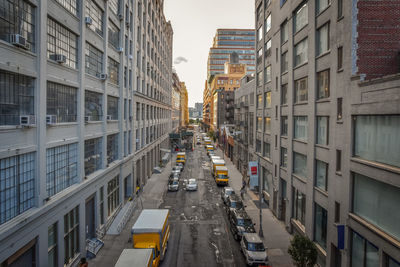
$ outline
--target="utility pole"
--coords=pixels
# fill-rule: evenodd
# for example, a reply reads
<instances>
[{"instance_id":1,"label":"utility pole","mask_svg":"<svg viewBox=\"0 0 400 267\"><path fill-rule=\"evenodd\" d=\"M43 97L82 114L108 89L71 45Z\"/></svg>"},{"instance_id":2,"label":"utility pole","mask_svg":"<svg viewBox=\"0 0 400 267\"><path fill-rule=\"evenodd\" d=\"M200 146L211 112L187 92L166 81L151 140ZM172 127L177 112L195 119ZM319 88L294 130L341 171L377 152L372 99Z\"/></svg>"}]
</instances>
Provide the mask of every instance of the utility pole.
<instances>
[{"instance_id":1,"label":"utility pole","mask_svg":"<svg viewBox=\"0 0 400 267\"><path fill-rule=\"evenodd\" d=\"M262 204L263 200L262 195L262 181L260 173L260 160L258 155L257 162L257 170L259 181L259 214L260 220L259 233L259 237L263 238L264 237L263 233L262 224Z\"/></svg>"}]
</instances>

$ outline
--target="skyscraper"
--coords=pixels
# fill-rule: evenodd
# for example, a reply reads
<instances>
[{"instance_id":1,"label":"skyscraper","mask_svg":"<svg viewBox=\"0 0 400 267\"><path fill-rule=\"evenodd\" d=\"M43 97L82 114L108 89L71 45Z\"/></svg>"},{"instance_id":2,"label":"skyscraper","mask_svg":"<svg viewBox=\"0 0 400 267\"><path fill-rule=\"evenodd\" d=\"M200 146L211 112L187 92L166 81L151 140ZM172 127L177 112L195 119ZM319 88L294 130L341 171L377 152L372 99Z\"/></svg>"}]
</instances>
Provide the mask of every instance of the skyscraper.
<instances>
[{"instance_id":1,"label":"skyscraper","mask_svg":"<svg viewBox=\"0 0 400 267\"><path fill-rule=\"evenodd\" d=\"M255 29L217 29L216 34L213 39L213 44L209 52L207 68L207 76L208 78L212 75L224 73L224 64L229 61L231 53L232 54L236 52L239 58L239 63L247 65L247 73L255 73Z\"/></svg>"}]
</instances>

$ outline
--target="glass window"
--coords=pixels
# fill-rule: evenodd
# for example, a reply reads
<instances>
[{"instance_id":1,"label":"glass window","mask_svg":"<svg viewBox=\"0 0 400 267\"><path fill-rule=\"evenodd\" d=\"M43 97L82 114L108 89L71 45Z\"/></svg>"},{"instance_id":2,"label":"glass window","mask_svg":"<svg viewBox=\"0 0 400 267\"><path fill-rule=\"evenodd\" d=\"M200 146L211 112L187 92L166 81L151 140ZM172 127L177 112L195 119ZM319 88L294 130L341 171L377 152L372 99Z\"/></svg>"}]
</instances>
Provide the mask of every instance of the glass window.
<instances>
[{"instance_id":1,"label":"glass window","mask_svg":"<svg viewBox=\"0 0 400 267\"><path fill-rule=\"evenodd\" d=\"M58 236L57 227L57 222L48 227L48 266L51 267L57 267L58 265L57 245L57 234Z\"/></svg>"},{"instance_id":2,"label":"glass window","mask_svg":"<svg viewBox=\"0 0 400 267\"><path fill-rule=\"evenodd\" d=\"M77 0L55 0L59 3L71 13L75 15L76 17L78 14L78 7Z\"/></svg>"},{"instance_id":3,"label":"glass window","mask_svg":"<svg viewBox=\"0 0 400 267\"><path fill-rule=\"evenodd\" d=\"M287 168L287 148L283 147L281 147L281 157L280 166L284 168Z\"/></svg>"},{"instance_id":4,"label":"glass window","mask_svg":"<svg viewBox=\"0 0 400 267\"><path fill-rule=\"evenodd\" d=\"M73 87L68 86L51 82L47 82L47 115L52 115L56 116L56 123L73 122L77 122L77 89Z\"/></svg>"},{"instance_id":5,"label":"glass window","mask_svg":"<svg viewBox=\"0 0 400 267\"><path fill-rule=\"evenodd\" d=\"M103 73L103 53L92 45L88 43L86 43L85 56L85 72L89 74L100 78L100 74Z\"/></svg>"},{"instance_id":6,"label":"glass window","mask_svg":"<svg viewBox=\"0 0 400 267\"><path fill-rule=\"evenodd\" d=\"M308 102L308 78L306 77L295 81L294 96L294 103Z\"/></svg>"},{"instance_id":7,"label":"glass window","mask_svg":"<svg viewBox=\"0 0 400 267\"><path fill-rule=\"evenodd\" d=\"M307 141L308 137L308 120L307 116L294 116L294 138L297 139L305 141Z\"/></svg>"},{"instance_id":8,"label":"glass window","mask_svg":"<svg viewBox=\"0 0 400 267\"><path fill-rule=\"evenodd\" d=\"M353 202L353 212L357 215L365 219L383 230L398 239L400 239L400 226L399 228L400 214L398 211L398 206L400 202L400 188L381 182L359 174L354 173L354 182L353 189L354 187Z\"/></svg>"},{"instance_id":9,"label":"glass window","mask_svg":"<svg viewBox=\"0 0 400 267\"><path fill-rule=\"evenodd\" d=\"M78 57L77 54L77 35L76 35L61 24L50 18L47 18L47 55L49 59L55 60L59 60L61 56L65 56L65 62L63 62L64 65L75 69L77 68Z\"/></svg>"},{"instance_id":10,"label":"glass window","mask_svg":"<svg viewBox=\"0 0 400 267\"><path fill-rule=\"evenodd\" d=\"M351 266L363 266L368 267L379 266L379 253L378 248L356 232L352 231L352 235L351 262Z\"/></svg>"},{"instance_id":11,"label":"glass window","mask_svg":"<svg viewBox=\"0 0 400 267\"><path fill-rule=\"evenodd\" d=\"M263 181L262 185L263 187L263 191L269 192L269 187L270 189L268 178L270 178L271 180L272 176L271 178L271 173L266 168L262 167L262 171L263 171L262 175L263 175L262 177Z\"/></svg>"},{"instance_id":12,"label":"glass window","mask_svg":"<svg viewBox=\"0 0 400 267\"><path fill-rule=\"evenodd\" d=\"M35 186L36 182L35 175L35 152L28 153L0 159L0 198L1 202L0 209L0 225L10 220L34 206L35 200Z\"/></svg>"},{"instance_id":13,"label":"glass window","mask_svg":"<svg viewBox=\"0 0 400 267\"><path fill-rule=\"evenodd\" d=\"M268 33L270 31L271 27L271 14L269 14L265 21L265 33Z\"/></svg>"},{"instance_id":14,"label":"glass window","mask_svg":"<svg viewBox=\"0 0 400 267\"><path fill-rule=\"evenodd\" d=\"M281 57L281 72L284 73L288 71L288 52L286 52L282 54Z\"/></svg>"},{"instance_id":15,"label":"glass window","mask_svg":"<svg viewBox=\"0 0 400 267\"><path fill-rule=\"evenodd\" d=\"M314 239L322 248L326 250L327 230L327 211L322 207L315 203L315 216L314 235Z\"/></svg>"},{"instance_id":16,"label":"glass window","mask_svg":"<svg viewBox=\"0 0 400 267\"><path fill-rule=\"evenodd\" d=\"M388 256L387 257L387 267L400 267L400 263L398 262L392 258Z\"/></svg>"},{"instance_id":17,"label":"glass window","mask_svg":"<svg viewBox=\"0 0 400 267\"><path fill-rule=\"evenodd\" d=\"M330 0L317 0L316 3L316 14L319 14L327 8L328 8L330 4Z\"/></svg>"},{"instance_id":18,"label":"glass window","mask_svg":"<svg viewBox=\"0 0 400 267\"><path fill-rule=\"evenodd\" d=\"M337 70L341 70L343 67L343 48L341 45L339 48L338 46L337 53Z\"/></svg>"},{"instance_id":19,"label":"glass window","mask_svg":"<svg viewBox=\"0 0 400 267\"><path fill-rule=\"evenodd\" d=\"M107 189L108 209L108 216L112 215L113 213L117 208L119 204L119 176L116 176L108 182Z\"/></svg>"},{"instance_id":20,"label":"glass window","mask_svg":"<svg viewBox=\"0 0 400 267\"><path fill-rule=\"evenodd\" d=\"M387 116L381 115L376 116L355 116L353 120L355 124L354 143L354 155L365 159L399 167L400 167L400 115Z\"/></svg>"},{"instance_id":21,"label":"glass window","mask_svg":"<svg viewBox=\"0 0 400 267\"><path fill-rule=\"evenodd\" d=\"M325 70L317 73L317 97L318 101L319 99L328 98L330 95L329 80L329 70Z\"/></svg>"},{"instance_id":22,"label":"glass window","mask_svg":"<svg viewBox=\"0 0 400 267\"><path fill-rule=\"evenodd\" d=\"M88 116L87 120L90 121L100 121L102 118L103 113L102 106L102 94L100 93L93 92L89 91L85 91L85 116Z\"/></svg>"},{"instance_id":23,"label":"glass window","mask_svg":"<svg viewBox=\"0 0 400 267\"><path fill-rule=\"evenodd\" d=\"M19 125L19 115L34 115L34 79L30 77L18 74L0 70L0 97L1 101L0 108L0 125Z\"/></svg>"},{"instance_id":24,"label":"glass window","mask_svg":"<svg viewBox=\"0 0 400 267\"><path fill-rule=\"evenodd\" d=\"M288 22L286 19L284 23L282 23L280 30L281 28L281 44L284 44L288 39Z\"/></svg>"},{"instance_id":25,"label":"glass window","mask_svg":"<svg viewBox=\"0 0 400 267\"><path fill-rule=\"evenodd\" d=\"M282 105L287 104L288 96L288 84L283 84L281 87L281 103Z\"/></svg>"},{"instance_id":26,"label":"glass window","mask_svg":"<svg viewBox=\"0 0 400 267\"><path fill-rule=\"evenodd\" d=\"M257 64L261 64L262 62L262 58L263 52L261 47L257 52Z\"/></svg>"},{"instance_id":27,"label":"glass window","mask_svg":"<svg viewBox=\"0 0 400 267\"><path fill-rule=\"evenodd\" d=\"M288 134L288 116L281 116L281 136L287 136Z\"/></svg>"},{"instance_id":28,"label":"glass window","mask_svg":"<svg viewBox=\"0 0 400 267\"><path fill-rule=\"evenodd\" d=\"M31 51L34 51L35 41L35 8L25 0L2 0L0 3L0 39L7 42L11 42L11 34L18 34L25 38L25 39L28 44L25 48Z\"/></svg>"},{"instance_id":29,"label":"glass window","mask_svg":"<svg viewBox=\"0 0 400 267\"><path fill-rule=\"evenodd\" d=\"M337 1L338 3L338 7L337 5L338 13L338 18L344 17L343 16L343 0L339 0Z\"/></svg>"},{"instance_id":30,"label":"glass window","mask_svg":"<svg viewBox=\"0 0 400 267\"><path fill-rule=\"evenodd\" d=\"M256 124L257 131L261 132L262 130L262 117L257 117L257 126Z\"/></svg>"},{"instance_id":31,"label":"glass window","mask_svg":"<svg viewBox=\"0 0 400 267\"><path fill-rule=\"evenodd\" d=\"M294 152L293 154L294 158L293 163L293 173L304 178L307 178L307 156L299 153Z\"/></svg>"},{"instance_id":32,"label":"glass window","mask_svg":"<svg viewBox=\"0 0 400 267\"><path fill-rule=\"evenodd\" d=\"M111 96L107 96L107 115L110 116L111 116L111 120L118 120L118 98L116 97Z\"/></svg>"},{"instance_id":33,"label":"glass window","mask_svg":"<svg viewBox=\"0 0 400 267\"><path fill-rule=\"evenodd\" d=\"M48 197L52 196L58 193L74 184L78 182L78 174L77 170L78 156L78 146L77 142L72 144L64 145L52 148L47 149L46 154L46 191Z\"/></svg>"},{"instance_id":34,"label":"glass window","mask_svg":"<svg viewBox=\"0 0 400 267\"><path fill-rule=\"evenodd\" d=\"M327 178L328 172L328 164L322 161L316 160L316 173L315 186L325 191L328 191L328 182Z\"/></svg>"},{"instance_id":35,"label":"glass window","mask_svg":"<svg viewBox=\"0 0 400 267\"><path fill-rule=\"evenodd\" d=\"M262 108L262 94L258 94L257 97L257 108Z\"/></svg>"},{"instance_id":36,"label":"glass window","mask_svg":"<svg viewBox=\"0 0 400 267\"><path fill-rule=\"evenodd\" d=\"M117 85L119 84L119 63L111 58L109 56L108 61L108 70L109 78L110 82L111 82Z\"/></svg>"},{"instance_id":37,"label":"glass window","mask_svg":"<svg viewBox=\"0 0 400 267\"><path fill-rule=\"evenodd\" d=\"M119 12L120 8L120 1L118 0L109 0L108 3L109 3L109 7L112 13L114 13L116 16ZM140 12L139 7L138 8L138 12ZM139 22L140 20L140 15L139 17Z\"/></svg>"},{"instance_id":38,"label":"glass window","mask_svg":"<svg viewBox=\"0 0 400 267\"><path fill-rule=\"evenodd\" d=\"M257 74L257 86L261 86L262 84L263 74L262 76L262 71L259 71Z\"/></svg>"},{"instance_id":39,"label":"glass window","mask_svg":"<svg viewBox=\"0 0 400 267\"><path fill-rule=\"evenodd\" d=\"M263 19L263 6L261 2L260 4L257 8L257 20L259 21Z\"/></svg>"},{"instance_id":40,"label":"glass window","mask_svg":"<svg viewBox=\"0 0 400 267\"><path fill-rule=\"evenodd\" d=\"M89 175L97 170L101 169L102 165L102 138L93 138L95 139L91 139L85 140L84 149L84 161L85 175Z\"/></svg>"},{"instance_id":41,"label":"glass window","mask_svg":"<svg viewBox=\"0 0 400 267\"><path fill-rule=\"evenodd\" d=\"M294 212L293 216L295 220L299 221L302 225L305 225L305 221L306 201L306 195L302 193L298 190L294 188L293 187L294 197L294 202L293 200L294 206Z\"/></svg>"},{"instance_id":42,"label":"glass window","mask_svg":"<svg viewBox=\"0 0 400 267\"><path fill-rule=\"evenodd\" d=\"M264 142L263 147L264 145L263 150L263 156L267 158L270 158L270 144L266 142Z\"/></svg>"},{"instance_id":43,"label":"glass window","mask_svg":"<svg viewBox=\"0 0 400 267\"><path fill-rule=\"evenodd\" d=\"M120 31L116 25L112 22L109 19L108 30L108 40L111 45L115 47L113 48L118 48L119 46L119 37Z\"/></svg>"},{"instance_id":44,"label":"glass window","mask_svg":"<svg viewBox=\"0 0 400 267\"><path fill-rule=\"evenodd\" d=\"M268 43L265 43L264 47L264 51L265 57L267 57L271 55L272 40L270 39L266 42Z\"/></svg>"},{"instance_id":45,"label":"glass window","mask_svg":"<svg viewBox=\"0 0 400 267\"><path fill-rule=\"evenodd\" d=\"M329 49L329 23L327 23L318 29L317 30L317 37L316 35L317 41L317 56L322 54L328 51Z\"/></svg>"},{"instance_id":46,"label":"glass window","mask_svg":"<svg viewBox=\"0 0 400 267\"><path fill-rule=\"evenodd\" d=\"M257 139L256 140L256 152L259 152L260 154L261 150L261 141Z\"/></svg>"},{"instance_id":47,"label":"glass window","mask_svg":"<svg viewBox=\"0 0 400 267\"><path fill-rule=\"evenodd\" d=\"M267 133L271 133L271 118L269 117L265 117L264 120L264 132Z\"/></svg>"},{"instance_id":48,"label":"glass window","mask_svg":"<svg viewBox=\"0 0 400 267\"><path fill-rule=\"evenodd\" d=\"M294 67L296 67L307 62L308 60L308 39L306 38L295 45L294 50Z\"/></svg>"},{"instance_id":49,"label":"glass window","mask_svg":"<svg viewBox=\"0 0 400 267\"><path fill-rule=\"evenodd\" d=\"M89 28L97 33L102 36L103 34L103 13L102 9L98 6L94 0L87 0L86 3L86 12L85 16L90 18L92 19L92 23L88 26Z\"/></svg>"},{"instance_id":50,"label":"glass window","mask_svg":"<svg viewBox=\"0 0 400 267\"><path fill-rule=\"evenodd\" d=\"M107 162L108 164L118 159L118 134L107 135Z\"/></svg>"},{"instance_id":51,"label":"glass window","mask_svg":"<svg viewBox=\"0 0 400 267\"><path fill-rule=\"evenodd\" d=\"M79 235L80 237L79 230L79 205L65 215L64 216L64 265L69 265L74 259L79 252Z\"/></svg>"},{"instance_id":52,"label":"glass window","mask_svg":"<svg viewBox=\"0 0 400 267\"><path fill-rule=\"evenodd\" d=\"M261 26L257 31L257 41L261 41L263 36L263 31L262 33L263 30Z\"/></svg>"},{"instance_id":53,"label":"glass window","mask_svg":"<svg viewBox=\"0 0 400 267\"><path fill-rule=\"evenodd\" d=\"M316 143L322 145L328 145L328 141L329 125L329 117L327 116L317 116L317 138Z\"/></svg>"},{"instance_id":54,"label":"glass window","mask_svg":"<svg viewBox=\"0 0 400 267\"><path fill-rule=\"evenodd\" d=\"M264 107L267 108L271 108L271 92L269 91L270 92L266 92L264 95Z\"/></svg>"},{"instance_id":55,"label":"glass window","mask_svg":"<svg viewBox=\"0 0 400 267\"><path fill-rule=\"evenodd\" d=\"M299 7L294 13L294 18L293 22L294 28L294 33L295 33L304 27L308 22L308 7L307 3L305 3Z\"/></svg>"},{"instance_id":56,"label":"glass window","mask_svg":"<svg viewBox=\"0 0 400 267\"><path fill-rule=\"evenodd\" d=\"M264 71L264 82L267 83L271 81L271 67L270 65L266 67Z\"/></svg>"}]
</instances>

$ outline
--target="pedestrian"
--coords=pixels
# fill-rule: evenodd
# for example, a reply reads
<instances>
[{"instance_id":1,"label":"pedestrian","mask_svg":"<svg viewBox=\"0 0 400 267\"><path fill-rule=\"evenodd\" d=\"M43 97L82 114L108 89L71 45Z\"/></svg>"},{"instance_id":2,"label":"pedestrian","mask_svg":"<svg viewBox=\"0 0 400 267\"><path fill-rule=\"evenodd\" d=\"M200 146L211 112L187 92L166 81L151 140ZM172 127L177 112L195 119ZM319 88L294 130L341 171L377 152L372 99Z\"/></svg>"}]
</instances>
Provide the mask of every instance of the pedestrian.
<instances>
[{"instance_id":1,"label":"pedestrian","mask_svg":"<svg viewBox=\"0 0 400 267\"><path fill-rule=\"evenodd\" d=\"M83 257L83 259L82 257L78 265L80 267L88 267L88 261L87 263L86 258Z\"/></svg>"},{"instance_id":2,"label":"pedestrian","mask_svg":"<svg viewBox=\"0 0 400 267\"><path fill-rule=\"evenodd\" d=\"M245 186L242 186L241 190L240 188L240 192L242 200L244 200Z\"/></svg>"}]
</instances>

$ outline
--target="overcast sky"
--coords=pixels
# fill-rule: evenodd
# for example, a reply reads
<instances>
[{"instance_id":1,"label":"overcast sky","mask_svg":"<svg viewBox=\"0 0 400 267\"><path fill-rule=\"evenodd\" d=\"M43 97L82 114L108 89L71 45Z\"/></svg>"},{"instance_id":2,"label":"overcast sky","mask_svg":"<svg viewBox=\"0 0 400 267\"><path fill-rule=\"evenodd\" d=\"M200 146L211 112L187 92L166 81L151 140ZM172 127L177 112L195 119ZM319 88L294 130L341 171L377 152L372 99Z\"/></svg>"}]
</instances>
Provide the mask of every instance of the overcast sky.
<instances>
[{"instance_id":1,"label":"overcast sky","mask_svg":"<svg viewBox=\"0 0 400 267\"><path fill-rule=\"evenodd\" d=\"M207 61L209 49L212 44L212 40L218 28L254 28L255 21L254 14L254 0L164 0L164 12L167 20L171 21L174 33L173 38L173 55L174 61L173 65L176 70L180 80L185 82L188 90L189 103L189 107L194 107L194 103L199 102L203 102L203 94L204 86L207 74Z\"/></svg>"}]
</instances>

